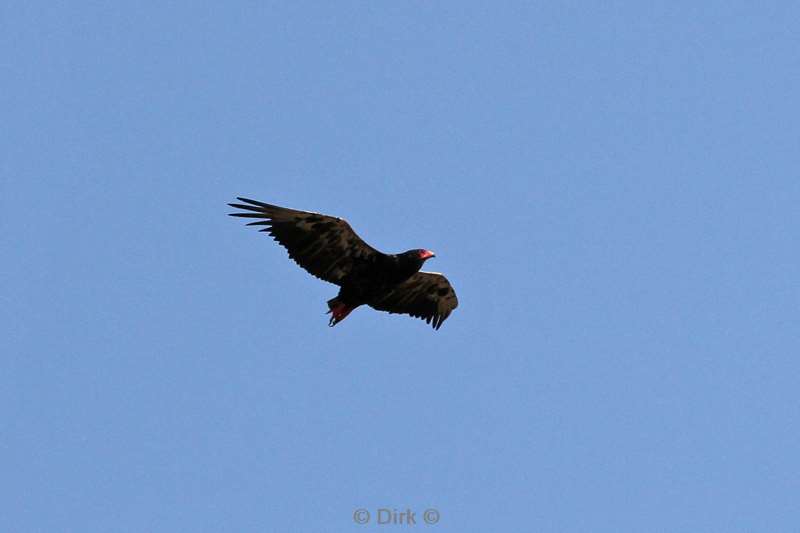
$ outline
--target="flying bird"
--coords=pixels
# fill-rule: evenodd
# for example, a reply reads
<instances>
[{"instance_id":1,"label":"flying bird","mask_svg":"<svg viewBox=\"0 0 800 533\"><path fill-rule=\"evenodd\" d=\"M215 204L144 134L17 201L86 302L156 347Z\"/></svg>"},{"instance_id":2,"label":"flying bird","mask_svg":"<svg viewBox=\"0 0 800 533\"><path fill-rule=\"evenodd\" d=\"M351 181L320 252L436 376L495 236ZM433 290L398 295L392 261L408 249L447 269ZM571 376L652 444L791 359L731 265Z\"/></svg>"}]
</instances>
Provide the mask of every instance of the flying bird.
<instances>
[{"instance_id":1,"label":"flying bird","mask_svg":"<svg viewBox=\"0 0 800 533\"><path fill-rule=\"evenodd\" d=\"M315 277L339 286L339 294L328 301L329 326L333 326L345 319L351 311L362 305L367 305L377 310L410 315L424 320L437 330L459 304L454 290L444 274L420 271L424 263L435 255L431 250L414 249L398 254L386 254L377 250L361 239L344 219L322 214L285 208L237 196L240 203L231 203L227 205L242 210L229 216L257 219L247 226L266 226L259 231L267 233L288 250L289 257Z\"/></svg>"}]
</instances>

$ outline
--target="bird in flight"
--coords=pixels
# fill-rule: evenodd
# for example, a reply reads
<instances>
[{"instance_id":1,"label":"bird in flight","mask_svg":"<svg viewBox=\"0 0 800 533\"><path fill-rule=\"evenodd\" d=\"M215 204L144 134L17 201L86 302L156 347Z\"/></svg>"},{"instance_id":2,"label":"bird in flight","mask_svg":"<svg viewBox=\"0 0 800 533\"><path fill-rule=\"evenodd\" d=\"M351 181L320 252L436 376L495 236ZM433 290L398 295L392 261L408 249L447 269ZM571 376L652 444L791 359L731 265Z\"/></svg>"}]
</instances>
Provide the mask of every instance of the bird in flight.
<instances>
[{"instance_id":1,"label":"bird in flight","mask_svg":"<svg viewBox=\"0 0 800 533\"><path fill-rule=\"evenodd\" d=\"M456 294L446 277L439 273L419 271L425 262L436 255L427 249L414 249L398 254L385 254L375 249L361 239L344 219L322 214L285 208L245 198L237 197L240 202L227 204L242 211L229 214L231 216L256 219L247 226L265 226L260 231L267 233L288 250L289 257L315 277L339 286L339 294L327 302L331 316L328 326L334 326L360 305L367 305L377 310L410 315L424 320L437 330L458 305Z\"/></svg>"}]
</instances>

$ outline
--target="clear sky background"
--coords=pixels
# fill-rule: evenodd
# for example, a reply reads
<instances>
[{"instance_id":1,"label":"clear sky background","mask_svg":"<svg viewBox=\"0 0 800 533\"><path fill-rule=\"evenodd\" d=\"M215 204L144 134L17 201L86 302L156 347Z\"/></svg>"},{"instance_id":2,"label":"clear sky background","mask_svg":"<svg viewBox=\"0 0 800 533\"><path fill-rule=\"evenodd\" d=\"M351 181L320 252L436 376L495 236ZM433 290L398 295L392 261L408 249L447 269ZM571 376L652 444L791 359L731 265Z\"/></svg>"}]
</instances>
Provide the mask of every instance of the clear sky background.
<instances>
[{"instance_id":1,"label":"clear sky background","mask_svg":"<svg viewBox=\"0 0 800 533\"><path fill-rule=\"evenodd\" d=\"M549 6L523 2L173 2L152 3L15 2L0 9L1 72L0 293L0 467L0 528L4 531L384 531L353 523L353 510L385 508L440 511L440 523L413 531L670 532L796 531L800 522L800 336L798 332L798 229L800 225L800 8L794 2L556 2ZM419 320L360 309L332 330L323 311L337 288L313 278L289 261L282 247L225 214L236 195L345 217L366 240L386 252L422 247L438 252L427 268L445 273L458 291L460 306L438 333Z\"/></svg>"}]
</instances>

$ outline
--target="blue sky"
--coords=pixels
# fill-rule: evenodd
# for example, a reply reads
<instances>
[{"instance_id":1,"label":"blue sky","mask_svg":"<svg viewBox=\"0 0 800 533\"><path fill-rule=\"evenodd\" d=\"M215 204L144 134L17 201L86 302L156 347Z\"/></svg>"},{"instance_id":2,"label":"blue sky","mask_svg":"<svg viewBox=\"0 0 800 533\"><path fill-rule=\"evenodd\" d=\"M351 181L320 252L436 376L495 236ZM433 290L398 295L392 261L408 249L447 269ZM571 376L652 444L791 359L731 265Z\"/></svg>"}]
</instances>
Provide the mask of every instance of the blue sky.
<instances>
[{"instance_id":1,"label":"blue sky","mask_svg":"<svg viewBox=\"0 0 800 533\"><path fill-rule=\"evenodd\" d=\"M5 5L0 13L3 74L0 185L1 292L0 425L0 519L3 531L384 531L374 523L376 509L439 510L440 523L409 528L429 531L670 532L797 531L800 435L798 297L800 51L796 37L800 8L789 2L611 2L597 3L372 2L174 3L27 2ZM438 333L418 320L360 309L334 329L326 327L325 303L337 290L299 270L276 244L224 214L236 195L345 217L367 241L386 252L422 247L438 252L428 268L446 273L459 294L460 306ZM351 515L360 507L373 513L373 524L356 525Z\"/></svg>"}]
</instances>

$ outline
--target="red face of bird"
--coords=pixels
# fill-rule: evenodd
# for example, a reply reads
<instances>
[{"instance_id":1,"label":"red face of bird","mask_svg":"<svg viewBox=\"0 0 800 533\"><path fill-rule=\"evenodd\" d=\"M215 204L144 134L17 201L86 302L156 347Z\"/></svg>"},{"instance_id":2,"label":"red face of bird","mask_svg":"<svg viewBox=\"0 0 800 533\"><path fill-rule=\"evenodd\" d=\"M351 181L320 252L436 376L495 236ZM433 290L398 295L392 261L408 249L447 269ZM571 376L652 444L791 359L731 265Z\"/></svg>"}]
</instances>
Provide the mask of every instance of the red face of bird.
<instances>
[{"instance_id":1,"label":"red face of bird","mask_svg":"<svg viewBox=\"0 0 800 533\"><path fill-rule=\"evenodd\" d=\"M419 251L419 258L424 261L430 258L431 258L435 257L435 253L429 250L422 249L420 250Z\"/></svg>"}]
</instances>

